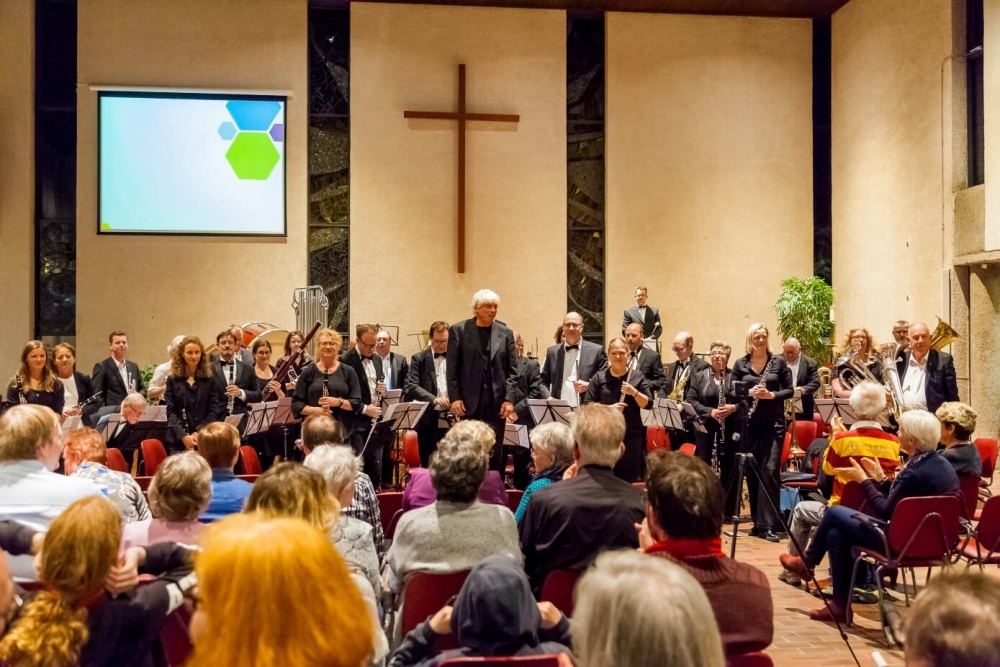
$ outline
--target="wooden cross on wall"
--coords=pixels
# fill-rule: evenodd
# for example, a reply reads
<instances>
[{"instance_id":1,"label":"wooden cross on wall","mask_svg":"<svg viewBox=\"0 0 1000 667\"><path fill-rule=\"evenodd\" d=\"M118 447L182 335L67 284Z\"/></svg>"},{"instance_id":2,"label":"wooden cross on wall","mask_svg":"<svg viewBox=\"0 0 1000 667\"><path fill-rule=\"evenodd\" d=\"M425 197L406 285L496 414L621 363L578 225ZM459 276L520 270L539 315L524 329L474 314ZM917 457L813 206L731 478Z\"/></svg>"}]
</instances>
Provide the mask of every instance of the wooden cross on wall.
<instances>
[{"instance_id":1,"label":"wooden cross on wall","mask_svg":"<svg viewBox=\"0 0 1000 667\"><path fill-rule=\"evenodd\" d=\"M460 63L458 72L459 78L458 112L413 111L404 111L404 119L450 120L458 121L458 227L457 238L458 256L457 261L458 273L465 273L465 200L466 126L466 121L510 122L515 123L519 122L519 115L505 114L466 113L466 104L465 65Z\"/></svg>"}]
</instances>

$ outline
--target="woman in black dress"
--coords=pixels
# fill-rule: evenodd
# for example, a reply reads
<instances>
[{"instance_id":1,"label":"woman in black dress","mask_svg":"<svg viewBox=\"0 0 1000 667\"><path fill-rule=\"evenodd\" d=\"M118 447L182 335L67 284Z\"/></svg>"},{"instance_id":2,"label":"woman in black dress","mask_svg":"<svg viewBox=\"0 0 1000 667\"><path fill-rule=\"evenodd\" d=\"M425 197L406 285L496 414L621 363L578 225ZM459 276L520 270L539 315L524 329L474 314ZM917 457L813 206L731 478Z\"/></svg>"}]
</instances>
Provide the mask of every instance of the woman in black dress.
<instances>
[{"instance_id":1,"label":"woman in black dress","mask_svg":"<svg viewBox=\"0 0 1000 667\"><path fill-rule=\"evenodd\" d=\"M84 412L85 422L89 423L89 416L97 412L101 404L95 402L81 410L80 405L93 396L94 392L91 378L87 375L76 370L75 348L71 344L63 342L56 345L53 349L55 371L64 388L64 408L63 413L66 417L79 415Z\"/></svg>"},{"instance_id":2,"label":"woman in black dress","mask_svg":"<svg viewBox=\"0 0 1000 667\"><path fill-rule=\"evenodd\" d=\"M754 471L747 471L745 477L749 491L752 517L754 526L750 534L777 543L780 539L777 534L781 529L776 511L779 506L780 472L780 460L785 428L784 415L784 401L793 397L792 377L789 369L781 355L773 355L768 348L769 332L763 324L755 323L749 328L746 339L746 355L735 362L733 369L733 380L745 383L750 387L748 409L745 415L746 423L741 440L741 450L752 454L761 478L760 486Z\"/></svg>"},{"instance_id":3,"label":"woman in black dress","mask_svg":"<svg viewBox=\"0 0 1000 667\"><path fill-rule=\"evenodd\" d=\"M303 350L292 369L293 373L286 382L284 389L290 393L294 391L296 386L296 379L301 373L304 368L315 363L307 351ZM301 332L296 330L291 332L286 336L283 347L284 356L278 360L278 366L285 362L293 353L301 348L304 337Z\"/></svg>"},{"instance_id":4,"label":"woman in black dress","mask_svg":"<svg viewBox=\"0 0 1000 667\"><path fill-rule=\"evenodd\" d=\"M276 400L285 397L285 393L274 379L275 367L270 364L272 349L270 342L262 338L256 338L251 350L255 364L254 369L257 380L258 389L263 395L266 391L270 393L270 400ZM257 450L263 469L267 470L273 463L275 456L284 455L283 440L283 434L280 426L272 426L270 430L252 435L248 441Z\"/></svg>"},{"instance_id":5,"label":"woman in black dress","mask_svg":"<svg viewBox=\"0 0 1000 667\"><path fill-rule=\"evenodd\" d=\"M627 364L628 348L624 339L617 337L610 341L608 347L609 367L596 373L590 380L588 389L582 403L597 403L616 406L623 414L627 426L624 439L625 451L614 468L615 475L628 482L643 481L645 473L646 431L640 410L648 407L653 402L652 392L643 374L636 370L630 370Z\"/></svg>"},{"instance_id":6,"label":"woman in black dress","mask_svg":"<svg viewBox=\"0 0 1000 667\"><path fill-rule=\"evenodd\" d=\"M64 408L65 394L63 385L51 370L47 350L42 342L35 340L28 342L21 353L19 370L8 386L5 399L10 403L26 403L42 405L50 408L62 417Z\"/></svg>"},{"instance_id":7,"label":"woman in black dress","mask_svg":"<svg viewBox=\"0 0 1000 667\"><path fill-rule=\"evenodd\" d=\"M197 447L197 431L212 422L221 420L225 409L223 394L215 382L207 355L199 338L187 335L172 352L171 371L166 383L165 399L168 426L166 447L171 453Z\"/></svg>"},{"instance_id":8,"label":"woman in black dress","mask_svg":"<svg viewBox=\"0 0 1000 667\"><path fill-rule=\"evenodd\" d=\"M339 355L342 345L342 338L336 331L326 328L316 334L318 349L318 360L304 367L298 379L292 402L293 413L300 418L315 414L331 414L339 423L345 436L352 444L356 452L361 452L363 445L360 434L354 434L354 414L363 408L359 380L354 370L348 366L339 362Z\"/></svg>"}]
</instances>

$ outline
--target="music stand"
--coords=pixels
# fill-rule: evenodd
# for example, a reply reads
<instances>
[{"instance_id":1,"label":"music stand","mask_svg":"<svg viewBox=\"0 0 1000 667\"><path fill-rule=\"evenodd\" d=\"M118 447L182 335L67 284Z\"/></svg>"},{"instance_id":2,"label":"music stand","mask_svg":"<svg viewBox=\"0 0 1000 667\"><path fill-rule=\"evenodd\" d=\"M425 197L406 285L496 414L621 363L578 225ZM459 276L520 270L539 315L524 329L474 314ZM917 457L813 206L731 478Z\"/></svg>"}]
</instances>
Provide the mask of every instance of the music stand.
<instances>
[{"instance_id":1,"label":"music stand","mask_svg":"<svg viewBox=\"0 0 1000 667\"><path fill-rule=\"evenodd\" d=\"M683 421L681 404L677 401L664 397L659 397L655 403L654 408L659 414L659 419L665 428L677 430L686 430Z\"/></svg>"},{"instance_id":2,"label":"music stand","mask_svg":"<svg viewBox=\"0 0 1000 667\"><path fill-rule=\"evenodd\" d=\"M284 460L289 461L287 437L289 427L299 422L293 413L291 404L292 398L287 396L278 399L271 425L278 425L282 428Z\"/></svg>"},{"instance_id":3,"label":"music stand","mask_svg":"<svg viewBox=\"0 0 1000 667\"><path fill-rule=\"evenodd\" d=\"M396 436L399 432L415 428L430 403L423 401L412 401L412 402L392 404L384 411L380 421L376 422L369 434L362 451L362 455L373 441L377 446L394 445L397 464L401 459L400 439ZM397 489L401 487L401 480L398 474L395 485ZM397 473L399 469L397 465Z\"/></svg>"},{"instance_id":4,"label":"music stand","mask_svg":"<svg viewBox=\"0 0 1000 667\"><path fill-rule=\"evenodd\" d=\"M835 398L831 399L815 399L816 408L825 423L829 424L834 415L841 417L845 426L849 426L859 421L850 406L849 399L841 398Z\"/></svg>"},{"instance_id":5,"label":"music stand","mask_svg":"<svg viewBox=\"0 0 1000 667\"><path fill-rule=\"evenodd\" d=\"M695 430L701 433L707 433L707 429L705 427L701 418L690 404L685 402L680 402L681 412L682 410L682 416L686 416L694 426Z\"/></svg>"},{"instance_id":6,"label":"music stand","mask_svg":"<svg viewBox=\"0 0 1000 667\"><path fill-rule=\"evenodd\" d=\"M276 401L253 403L247 404L247 423L241 437L245 439L269 429L273 420L277 407L277 399Z\"/></svg>"},{"instance_id":7,"label":"music stand","mask_svg":"<svg viewBox=\"0 0 1000 667\"><path fill-rule=\"evenodd\" d=\"M384 410L389 406L395 405L401 402L403 389L393 389L388 391L383 397L381 406Z\"/></svg>"},{"instance_id":8,"label":"music stand","mask_svg":"<svg viewBox=\"0 0 1000 667\"><path fill-rule=\"evenodd\" d=\"M536 425L540 425L550 422L557 422L569 426L573 409L566 400L549 398L547 399L527 399L529 411Z\"/></svg>"},{"instance_id":9,"label":"music stand","mask_svg":"<svg viewBox=\"0 0 1000 667\"><path fill-rule=\"evenodd\" d=\"M69 416L62 425L62 430L67 431L71 431L79 429L83 426L82 421L82 415Z\"/></svg>"},{"instance_id":10,"label":"music stand","mask_svg":"<svg viewBox=\"0 0 1000 667\"><path fill-rule=\"evenodd\" d=\"M646 409L640 409L640 414L642 418L643 425L647 427L664 427L664 425L660 411L655 409L655 405L652 401Z\"/></svg>"},{"instance_id":11,"label":"music stand","mask_svg":"<svg viewBox=\"0 0 1000 667\"><path fill-rule=\"evenodd\" d=\"M102 416L99 420L96 426L96 430L101 434L105 443L108 441L117 430L119 424L123 419L121 413L113 413Z\"/></svg>"},{"instance_id":12,"label":"music stand","mask_svg":"<svg viewBox=\"0 0 1000 667\"><path fill-rule=\"evenodd\" d=\"M139 419L140 422L153 421L161 421L165 422L167 420L166 407L165 405L147 405Z\"/></svg>"}]
</instances>

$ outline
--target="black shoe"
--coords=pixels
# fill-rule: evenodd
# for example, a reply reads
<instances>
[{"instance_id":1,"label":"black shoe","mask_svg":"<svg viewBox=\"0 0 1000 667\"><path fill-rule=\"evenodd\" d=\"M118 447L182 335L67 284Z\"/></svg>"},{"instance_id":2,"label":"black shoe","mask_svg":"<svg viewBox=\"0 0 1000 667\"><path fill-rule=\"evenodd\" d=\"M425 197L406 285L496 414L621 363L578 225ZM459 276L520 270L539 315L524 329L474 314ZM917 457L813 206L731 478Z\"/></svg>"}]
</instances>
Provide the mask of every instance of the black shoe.
<instances>
[{"instance_id":1,"label":"black shoe","mask_svg":"<svg viewBox=\"0 0 1000 667\"><path fill-rule=\"evenodd\" d=\"M773 543L779 543L782 539L772 530L768 529L760 532L758 536L767 541Z\"/></svg>"}]
</instances>

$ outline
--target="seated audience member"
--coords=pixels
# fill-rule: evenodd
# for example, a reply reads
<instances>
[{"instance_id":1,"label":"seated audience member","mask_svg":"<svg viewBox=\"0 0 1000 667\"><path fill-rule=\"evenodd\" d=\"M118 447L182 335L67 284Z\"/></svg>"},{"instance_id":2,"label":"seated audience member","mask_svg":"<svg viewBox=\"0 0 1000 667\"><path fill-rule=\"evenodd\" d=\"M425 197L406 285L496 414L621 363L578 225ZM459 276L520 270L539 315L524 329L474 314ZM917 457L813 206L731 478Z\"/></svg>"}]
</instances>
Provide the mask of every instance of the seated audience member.
<instances>
[{"instance_id":1,"label":"seated audience member","mask_svg":"<svg viewBox=\"0 0 1000 667\"><path fill-rule=\"evenodd\" d=\"M235 426L221 422L213 422L202 428L197 433L199 454L203 456L212 470L211 497L207 510L201 516L201 521L210 522L228 515L241 512L251 492L252 484L235 476L234 469L239 457L240 438Z\"/></svg>"},{"instance_id":2,"label":"seated audience member","mask_svg":"<svg viewBox=\"0 0 1000 667\"><path fill-rule=\"evenodd\" d=\"M726 664L719 632L706 594L697 581L680 566L667 559L651 558L632 551L616 551L602 554L577 585L573 622L573 644L577 667L722 667Z\"/></svg>"},{"instance_id":3,"label":"seated audience member","mask_svg":"<svg viewBox=\"0 0 1000 667\"><path fill-rule=\"evenodd\" d=\"M341 507L341 514L363 521L371 526L373 531L373 539L380 563L384 556L383 540L384 534L376 492L369 476L360 470L355 477L355 495L350 505ZM307 456L313 449L323 444L334 445L345 445L340 425L331 415L324 415L312 415L303 420L301 430L302 449Z\"/></svg>"},{"instance_id":4,"label":"seated audience member","mask_svg":"<svg viewBox=\"0 0 1000 667\"><path fill-rule=\"evenodd\" d=\"M570 623L551 602L535 602L528 580L519 564L506 556L495 555L486 558L472 569L456 598L453 606L444 607L409 633L390 661L390 667L410 667L416 665L435 667L448 659L468 657L499 657L570 653ZM438 636L454 634L460 648L432 655ZM540 635L550 636L552 641L542 641Z\"/></svg>"},{"instance_id":5,"label":"seated audience member","mask_svg":"<svg viewBox=\"0 0 1000 667\"><path fill-rule=\"evenodd\" d=\"M326 482L321 474L298 463L283 461L262 474L255 484L247 503L246 513L256 512L269 517L288 517L302 519L314 527L323 531L339 550L351 571L351 579L360 591L374 631L375 651L373 662L381 661L388 654L388 642L381 628L378 607L378 564L373 545L342 545L338 543L339 502L328 492Z\"/></svg>"},{"instance_id":6,"label":"seated audience member","mask_svg":"<svg viewBox=\"0 0 1000 667\"><path fill-rule=\"evenodd\" d=\"M59 415L44 406L28 404L11 406L0 419L0 519L12 520L37 531L44 531L63 510L76 500L101 493L90 481L71 478L53 473L59 465L63 444ZM10 557L9 566L14 577L30 580L36 579L29 556Z\"/></svg>"},{"instance_id":7,"label":"seated audience member","mask_svg":"<svg viewBox=\"0 0 1000 667\"><path fill-rule=\"evenodd\" d=\"M64 451L64 469L66 474L74 478L87 479L94 483L121 513L124 519L129 523L150 518L150 512L145 498L140 487L129 474L113 470L107 467L107 450L102 437L96 430L89 428L82 428L69 433Z\"/></svg>"},{"instance_id":8,"label":"seated audience member","mask_svg":"<svg viewBox=\"0 0 1000 667\"><path fill-rule=\"evenodd\" d=\"M394 539L386 555L389 590L400 592L407 575L412 571L419 570L434 573L446 573L470 569L488 555L503 554L522 562L513 515L507 507L478 502L476 495L486 475L488 462L488 451L467 432L457 436L451 434L442 440L431 459L430 478L436 492L436 501L430 505L404 513L398 523Z\"/></svg>"},{"instance_id":9,"label":"seated audience member","mask_svg":"<svg viewBox=\"0 0 1000 667\"><path fill-rule=\"evenodd\" d=\"M886 395L883 387L873 382L861 382L852 389L850 396L850 406L858 420L847 431L839 417L834 417L830 442L823 457L822 472L833 479L833 491L828 502L831 506L839 504L843 489L847 482L845 476L836 472L840 468L850 468L852 459L859 461L868 457L877 459L884 473L891 474L899 465L899 446L897 437L884 431L877 420L883 414L886 404ZM804 549L808 542L811 531L818 524L828 506L818 501L807 500L797 503L792 513L792 519L789 530L788 553L794 556L800 555L795 544ZM793 573L783 569L779 574L779 580L794 586L801 585L801 579Z\"/></svg>"},{"instance_id":10,"label":"seated audience member","mask_svg":"<svg viewBox=\"0 0 1000 667\"><path fill-rule=\"evenodd\" d=\"M430 478L429 468L411 468L410 479L403 492L402 507L404 512L429 505L436 500L435 490ZM458 421L444 437L467 438L479 444L488 453L496 442L496 432L484 422L473 420ZM500 472L490 469L478 490L477 497L481 503L507 506L508 499Z\"/></svg>"},{"instance_id":11,"label":"seated audience member","mask_svg":"<svg viewBox=\"0 0 1000 667\"><path fill-rule=\"evenodd\" d=\"M196 452L190 451L169 456L161 463L148 488L148 503L153 518L125 525L123 533L124 546L142 546L164 542L177 542L185 544L195 544L206 525L197 520L207 509L211 496L212 471L205 459Z\"/></svg>"},{"instance_id":12,"label":"seated audience member","mask_svg":"<svg viewBox=\"0 0 1000 667\"><path fill-rule=\"evenodd\" d=\"M770 588L765 574L751 565L733 560L723 553L721 542L724 507L724 492L714 471L699 458L680 453L659 450L648 456L646 491L647 497L647 516L640 532L640 545L646 553L676 562L694 577L706 592L722 637L726 655L735 655L763 650L772 642L774 629L773 608Z\"/></svg>"},{"instance_id":13,"label":"seated audience member","mask_svg":"<svg viewBox=\"0 0 1000 667\"><path fill-rule=\"evenodd\" d=\"M13 580L7 562L7 553L15 556L26 555L33 555L39 552L45 535L12 521L0 521L0 640L4 636L9 628L17 619L24 602L25 593Z\"/></svg>"},{"instance_id":14,"label":"seated audience member","mask_svg":"<svg viewBox=\"0 0 1000 667\"><path fill-rule=\"evenodd\" d=\"M126 665L144 667L153 665L152 643L170 614L181 604L185 590L194 583L190 576L192 551L170 543L130 549L122 559L137 562L140 572L159 576L154 580L115 597L105 591L109 577L119 560L122 526L121 516L116 508L103 498L84 498L69 506L52 524L44 539L39 561L39 573L44 589L22 608L18 618L0 642L0 665L77 665L81 667Z\"/></svg>"},{"instance_id":15,"label":"seated audience member","mask_svg":"<svg viewBox=\"0 0 1000 667\"><path fill-rule=\"evenodd\" d=\"M1000 663L1000 582L995 578L982 573L962 573L945 571L933 577L917 597L906 620L905 660L908 667L997 667Z\"/></svg>"},{"instance_id":16,"label":"seated audience member","mask_svg":"<svg viewBox=\"0 0 1000 667\"><path fill-rule=\"evenodd\" d=\"M972 442L972 435L976 428L977 414L970 406L959 402L944 402L935 413L941 424L941 443L945 448L940 454L951 463L959 477L972 476L979 478L982 472L982 461L977 448Z\"/></svg>"},{"instance_id":17,"label":"seated audience member","mask_svg":"<svg viewBox=\"0 0 1000 667\"><path fill-rule=\"evenodd\" d=\"M565 424L550 422L535 428L530 434L531 454L536 472L534 478L525 490L515 514L515 520L520 523L526 511L532 495L539 490L561 480L566 470L573 462L572 446L573 442L571 431Z\"/></svg>"},{"instance_id":18,"label":"seated audience member","mask_svg":"<svg viewBox=\"0 0 1000 667\"><path fill-rule=\"evenodd\" d=\"M868 506L868 513L882 520L889 520L898 502L904 498L927 496L960 496L958 478L952 466L936 450L941 431L940 424L933 414L920 410L904 412L900 420L899 447L909 458L894 480L888 480L879 464L873 458L862 459L863 468L852 458L850 468L838 468L836 473L847 481L860 481ZM833 590L830 608L838 620L846 620L846 610L850 600L849 586L853 562L851 551L853 546L882 547L882 540L875 531L856 517L856 511L837 504L826 510L810 543L802 557L794 557L788 554L781 555L780 562L787 569L802 578L808 578L812 569L829 553ZM831 621L831 612L824 608L810 612L811 619L824 621Z\"/></svg>"},{"instance_id":19,"label":"seated audience member","mask_svg":"<svg viewBox=\"0 0 1000 667\"><path fill-rule=\"evenodd\" d=\"M189 627L195 650L185 667L220 667L224 666L263 667L280 664L284 667L359 667L372 661L374 645L373 629L365 615L364 602L350 578L348 568L324 532L302 520L290 518L268 518L256 513L230 516L214 525L204 536L195 569L199 584L199 604Z\"/></svg>"},{"instance_id":20,"label":"seated audience member","mask_svg":"<svg viewBox=\"0 0 1000 667\"><path fill-rule=\"evenodd\" d=\"M637 548L639 544L634 526L642 521L645 513L640 490L615 476L611 470L624 450L625 423L622 414L612 406L589 404L577 409L572 427L574 464L566 473L572 477L534 493L523 519L519 525L521 547L524 553L526 571L535 588L540 588L546 576L555 569L584 569L603 550L621 548Z\"/></svg>"}]
</instances>

